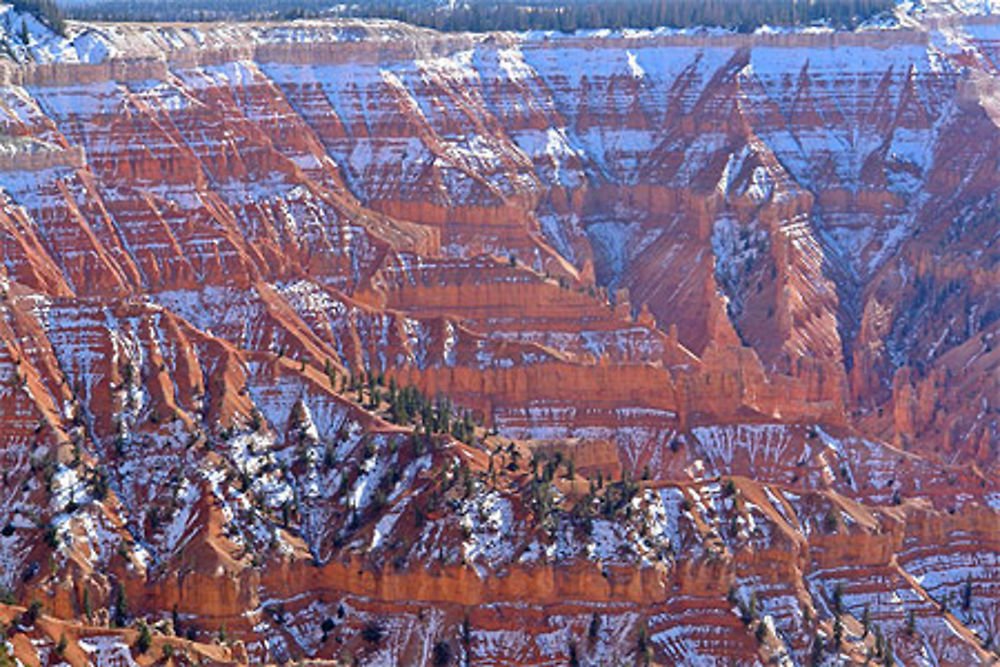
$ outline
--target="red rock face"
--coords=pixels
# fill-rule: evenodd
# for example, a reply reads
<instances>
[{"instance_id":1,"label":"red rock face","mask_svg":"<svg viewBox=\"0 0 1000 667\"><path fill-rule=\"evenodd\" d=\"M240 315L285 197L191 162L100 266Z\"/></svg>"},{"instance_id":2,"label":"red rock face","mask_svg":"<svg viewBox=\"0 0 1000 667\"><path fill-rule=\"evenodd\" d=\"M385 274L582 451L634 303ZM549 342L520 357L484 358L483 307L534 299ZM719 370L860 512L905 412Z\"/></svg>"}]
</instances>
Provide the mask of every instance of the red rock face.
<instances>
[{"instance_id":1,"label":"red rock face","mask_svg":"<svg viewBox=\"0 0 1000 667\"><path fill-rule=\"evenodd\" d=\"M962 664L990 660L1000 620L996 581L1000 362L996 204L1000 144L993 63L1000 27L989 21L951 22L892 31L755 36L447 36L390 23L205 26L76 26L53 56L17 46L0 91L0 129L12 147L1 155L0 488L0 577L8 622L38 599L44 618L15 625L11 650L27 662L47 660L64 634L71 663L135 649L139 618L157 621L152 651L170 643L189 660L251 662L315 659L411 664L447 657L479 664L546 664L650 658L663 664L805 662L812 658ZM403 418L387 396L406 386L412 414ZM95 42L110 53L89 64L75 62Z\"/></svg>"}]
</instances>

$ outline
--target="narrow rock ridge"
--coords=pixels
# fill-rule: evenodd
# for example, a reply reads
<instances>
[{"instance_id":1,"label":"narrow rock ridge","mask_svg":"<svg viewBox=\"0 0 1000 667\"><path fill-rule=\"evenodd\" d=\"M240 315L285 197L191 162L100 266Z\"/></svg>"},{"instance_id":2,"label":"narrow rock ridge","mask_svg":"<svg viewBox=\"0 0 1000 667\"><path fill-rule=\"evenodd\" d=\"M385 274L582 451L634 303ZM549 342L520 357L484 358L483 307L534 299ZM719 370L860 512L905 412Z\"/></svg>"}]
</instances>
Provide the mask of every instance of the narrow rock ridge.
<instances>
[{"instance_id":1,"label":"narrow rock ridge","mask_svg":"<svg viewBox=\"0 0 1000 667\"><path fill-rule=\"evenodd\" d=\"M1000 134L994 120L1000 21L929 11L901 15L905 28L745 35L667 32L447 35L385 21L163 25L71 23L65 38L24 16L29 41L9 29L10 58L0 61L0 540L0 621L11 624L10 651L29 664L49 660L63 635L70 663L135 652L139 617L157 622L152 645L214 662L361 661L368 664L429 664L437 651L476 664L595 664L648 652L659 663L805 664L816 654L826 661L967 664L992 661L999 621L997 448L1000 443L1000 278L996 203ZM22 620L33 600L43 603L39 621ZM0 26L19 25L22 17L5 8Z\"/></svg>"}]
</instances>

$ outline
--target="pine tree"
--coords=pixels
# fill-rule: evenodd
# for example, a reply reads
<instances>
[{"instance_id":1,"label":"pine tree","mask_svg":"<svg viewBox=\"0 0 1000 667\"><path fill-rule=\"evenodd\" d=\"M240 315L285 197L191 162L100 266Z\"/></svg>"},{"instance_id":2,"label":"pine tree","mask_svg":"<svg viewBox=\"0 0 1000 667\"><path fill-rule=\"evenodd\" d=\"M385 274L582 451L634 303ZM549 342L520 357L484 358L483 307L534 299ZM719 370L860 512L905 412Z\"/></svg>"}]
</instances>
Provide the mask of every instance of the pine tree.
<instances>
[{"instance_id":1,"label":"pine tree","mask_svg":"<svg viewBox=\"0 0 1000 667\"><path fill-rule=\"evenodd\" d=\"M637 651L639 660L644 664L649 664L651 657L651 649L648 636L648 630L645 622L643 622L639 627L637 638Z\"/></svg>"},{"instance_id":2,"label":"pine tree","mask_svg":"<svg viewBox=\"0 0 1000 667\"><path fill-rule=\"evenodd\" d=\"M842 584L838 582L835 586L832 595L832 605L835 613L839 615L843 613L843 588Z\"/></svg>"},{"instance_id":3,"label":"pine tree","mask_svg":"<svg viewBox=\"0 0 1000 667\"><path fill-rule=\"evenodd\" d=\"M972 599L972 584L971 575L968 574L964 585L962 591L961 601L962 609L967 612L970 611Z\"/></svg>"},{"instance_id":4,"label":"pine tree","mask_svg":"<svg viewBox=\"0 0 1000 667\"><path fill-rule=\"evenodd\" d=\"M113 620L113 624L117 627L123 627L126 625L128 613L128 605L124 587L120 584L115 587L115 592Z\"/></svg>"},{"instance_id":5,"label":"pine tree","mask_svg":"<svg viewBox=\"0 0 1000 667\"><path fill-rule=\"evenodd\" d=\"M141 654L147 653L151 645L151 633L145 621L141 620L138 623L138 629L139 633L135 645L136 650Z\"/></svg>"}]
</instances>

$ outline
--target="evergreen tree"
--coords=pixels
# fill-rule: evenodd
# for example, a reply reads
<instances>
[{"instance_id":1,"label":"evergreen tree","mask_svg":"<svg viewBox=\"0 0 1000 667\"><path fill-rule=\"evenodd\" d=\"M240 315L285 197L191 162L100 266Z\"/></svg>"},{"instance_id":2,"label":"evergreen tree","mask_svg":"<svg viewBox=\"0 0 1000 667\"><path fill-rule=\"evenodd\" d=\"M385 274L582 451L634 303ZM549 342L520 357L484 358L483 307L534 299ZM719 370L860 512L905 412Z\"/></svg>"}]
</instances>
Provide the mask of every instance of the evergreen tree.
<instances>
[{"instance_id":1,"label":"evergreen tree","mask_svg":"<svg viewBox=\"0 0 1000 667\"><path fill-rule=\"evenodd\" d=\"M138 624L138 629L139 633L135 645L137 651L141 654L147 653L151 645L151 633L145 621L140 620Z\"/></svg>"},{"instance_id":2,"label":"evergreen tree","mask_svg":"<svg viewBox=\"0 0 1000 667\"><path fill-rule=\"evenodd\" d=\"M113 625L117 627L123 627L126 625L128 613L128 606L125 593L123 586L120 584L115 587L114 611L113 612Z\"/></svg>"},{"instance_id":3,"label":"evergreen tree","mask_svg":"<svg viewBox=\"0 0 1000 667\"><path fill-rule=\"evenodd\" d=\"M600 627L600 616L594 611L588 629L588 636L591 641L595 640L598 638Z\"/></svg>"},{"instance_id":4,"label":"evergreen tree","mask_svg":"<svg viewBox=\"0 0 1000 667\"><path fill-rule=\"evenodd\" d=\"M424 0L370 0L360 3L345 3L332 9L328 0L97 0L93 2L76 4L68 9L74 18L106 20L146 20L293 19L324 15L395 19L444 31L555 30L570 32L577 29L718 26L748 32L763 25L806 26L821 22L840 28L851 28L874 15L892 10L894 0L685 0L567 0L558 4L540 0L501 0L446 4ZM57 29L61 30L62 18L53 0L15 0L15 5L30 7Z\"/></svg>"}]
</instances>

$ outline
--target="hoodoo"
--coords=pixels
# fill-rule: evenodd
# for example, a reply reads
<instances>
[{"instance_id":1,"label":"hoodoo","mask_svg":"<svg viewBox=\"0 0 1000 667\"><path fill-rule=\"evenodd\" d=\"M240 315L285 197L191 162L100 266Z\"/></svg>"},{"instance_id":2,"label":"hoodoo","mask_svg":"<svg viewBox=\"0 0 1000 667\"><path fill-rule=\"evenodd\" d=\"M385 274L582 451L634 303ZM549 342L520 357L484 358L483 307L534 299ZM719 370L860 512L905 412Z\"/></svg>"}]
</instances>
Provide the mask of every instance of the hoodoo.
<instances>
[{"instance_id":1,"label":"hoodoo","mask_svg":"<svg viewBox=\"0 0 1000 667\"><path fill-rule=\"evenodd\" d=\"M444 32L376 19L133 23L68 21L60 33L21 6L0 9L0 664L286 663L373 664L991 664L1000 627L1000 110L1000 19L929 2L850 31L831 28Z\"/></svg>"}]
</instances>

